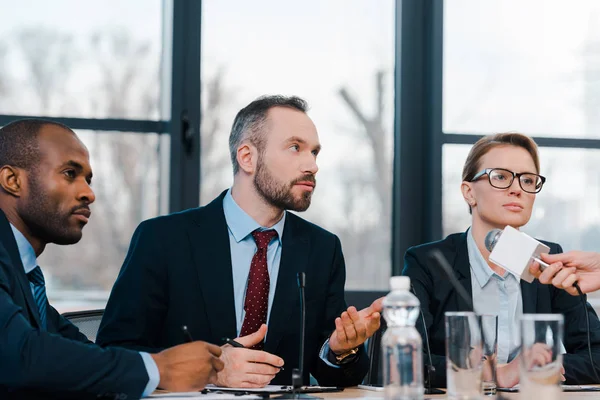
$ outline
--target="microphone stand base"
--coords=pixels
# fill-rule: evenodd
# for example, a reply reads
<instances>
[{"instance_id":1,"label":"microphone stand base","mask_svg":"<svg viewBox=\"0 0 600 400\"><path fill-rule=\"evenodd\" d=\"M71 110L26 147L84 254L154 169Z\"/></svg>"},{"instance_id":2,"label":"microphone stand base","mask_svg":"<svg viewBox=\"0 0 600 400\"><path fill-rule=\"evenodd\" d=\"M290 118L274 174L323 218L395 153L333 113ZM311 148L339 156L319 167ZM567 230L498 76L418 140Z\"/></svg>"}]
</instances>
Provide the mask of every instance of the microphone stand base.
<instances>
[{"instance_id":1,"label":"microphone stand base","mask_svg":"<svg viewBox=\"0 0 600 400\"><path fill-rule=\"evenodd\" d=\"M320 397L318 397L306 394L300 393L289 393L274 397L271 398L275 399L323 399Z\"/></svg>"},{"instance_id":2,"label":"microphone stand base","mask_svg":"<svg viewBox=\"0 0 600 400\"><path fill-rule=\"evenodd\" d=\"M445 394L445 391L440 389L434 388L425 388L424 393L424 394L429 395L434 395Z\"/></svg>"}]
</instances>

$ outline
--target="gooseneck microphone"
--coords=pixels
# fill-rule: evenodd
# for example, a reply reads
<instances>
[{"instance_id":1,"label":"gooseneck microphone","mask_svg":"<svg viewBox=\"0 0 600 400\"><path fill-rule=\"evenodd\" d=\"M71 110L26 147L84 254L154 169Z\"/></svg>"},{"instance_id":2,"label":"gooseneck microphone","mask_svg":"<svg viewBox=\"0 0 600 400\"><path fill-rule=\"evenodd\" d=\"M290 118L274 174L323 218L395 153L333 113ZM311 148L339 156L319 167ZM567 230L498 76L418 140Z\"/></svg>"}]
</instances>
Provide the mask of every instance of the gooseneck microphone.
<instances>
[{"instance_id":1,"label":"gooseneck microphone","mask_svg":"<svg viewBox=\"0 0 600 400\"><path fill-rule=\"evenodd\" d=\"M474 312L473 304L471 298L463 286L458 280L455 276L451 266L443 255L439 250L435 249L430 251L429 256L432 260L436 262L442 269L444 273L457 293L467 305L469 311ZM503 396L500 392L496 392L496 399L506 399L506 396ZM498 386L496 381L497 388Z\"/></svg>"},{"instance_id":2,"label":"gooseneck microphone","mask_svg":"<svg viewBox=\"0 0 600 400\"><path fill-rule=\"evenodd\" d=\"M471 297L464 288L462 284L458 280L454 274L451 267L446 259L440 251L436 249L430 251L429 257L440 266L453 287L464 302L467 304L469 311L473 311L474 310L472 301Z\"/></svg>"},{"instance_id":3,"label":"gooseneck microphone","mask_svg":"<svg viewBox=\"0 0 600 400\"><path fill-rule=\"evenodd\" d=\"M292 393L288 393L275 397L275 399L319 399L319 397L311 396L311 395L296 393L303 385L304 356L305 340L305 326L306 316L305 293L305 287L306 281L305 272L297 272L297 283L299 291L300 309L300 330L299 353L299 363L298 368L293 368L292 373Z\"/></svg>"},{"instance_id":4,"label":"gooseneck microphone","mask_svg":"<svg viewBox=\"0 0 600 400\"><path fill-rule=\"evenodd\" d=\"M419 307L420 314L422 321L424 332L425 346L426 352L428 359L428 365L426 365L427 373L427 380L425 386L425 390L424 394L430 394L428 395L439 394L444 394L444 391L433 387L433 382L435 378L435 372L436 370L433 364L432 359L427 328L425 320L424 314L421 307ZM411 290L414 295L418 297L411 282L410 286Z\"/></svg>"},{"instance_id":5,"label":"gooseneck microphone","mask_svg":"<svg viewBox=\"0 0 600 400\"><path fill-rule=\"evenodd\" d=\"M292 372L292 382L294 390L295 390L301 387L303 383L304 357L305 339L305 325L306 317L305 294L305 285L306 283L305 272L297 272L297 281L299 290L300 302L300 335L299 364L298 368L294 368Z\"/></svg>"}]
</instances>

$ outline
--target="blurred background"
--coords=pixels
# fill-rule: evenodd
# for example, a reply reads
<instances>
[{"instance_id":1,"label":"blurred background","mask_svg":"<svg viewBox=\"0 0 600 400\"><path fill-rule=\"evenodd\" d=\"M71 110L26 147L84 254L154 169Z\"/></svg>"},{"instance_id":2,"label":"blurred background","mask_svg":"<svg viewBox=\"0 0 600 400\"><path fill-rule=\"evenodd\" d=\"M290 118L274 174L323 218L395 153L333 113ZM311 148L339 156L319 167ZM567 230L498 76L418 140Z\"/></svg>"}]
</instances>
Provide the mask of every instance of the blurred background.
<instances>
[{"instance_id":1,"label":"blurred background","mask_svg":"<svg viewBox=\"0 0 600 400\"><path fill-rule=\"evenodd\" d=\"M89 2L74 0L0 0L0 125L23 116L51 117L74 128L90 150L97 201L81 242L74 246L49 246L39 260L46 274L49 299L61 312L104 307L137 224L147 218L208 203L233 182L226 142L236 112L261 94L297 95L307 99L324 148L319 158L318 186L310 209L302 216L340 236L347 265L347 290L387 290L389 275L401 272L403 253L410 246L437 239L469 227L469 215L459 189L462 166L469 148L481 135L514 130L533 136L541 147L542 174L549 179L537 199L532 219L524 230L531 235L560 243L564 249L600 250L600 2L589 0L560 1L556 0L305 0L301 2L270 0L140 0Z\"/></svg>"}]
</instances>

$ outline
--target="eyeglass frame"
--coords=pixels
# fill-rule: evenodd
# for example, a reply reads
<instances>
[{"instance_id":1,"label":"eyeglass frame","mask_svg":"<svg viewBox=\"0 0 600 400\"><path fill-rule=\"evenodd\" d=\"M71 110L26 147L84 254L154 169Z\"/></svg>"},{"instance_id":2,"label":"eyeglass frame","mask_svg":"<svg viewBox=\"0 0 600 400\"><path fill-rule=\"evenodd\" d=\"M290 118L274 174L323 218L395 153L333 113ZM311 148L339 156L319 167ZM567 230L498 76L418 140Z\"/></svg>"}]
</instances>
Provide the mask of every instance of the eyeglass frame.
<instances>
[{"instance_id":1,"label":"eyeglass frame","mask_svg":"<svg viewBox=\"0 0 600 400\"><path fill-rule=\"evenodd\" d=\"M469 182L474 182L480 178L484 175L488 175L488 181L491 186L498 189L507 189L511 187L514 182L515 178L518 178L518 182L521 189L526 192L532 194L536 194L541 191L546 180L546 177L535 173L528 172L520 173L516 173L507 169L503 168L486 168L475 175ZM500 170L508 172L512 175L512 179L510 183L507 187L503 188L498 187L493 185L491 181L490 174L493 170ZM538 191L532 192L523 188L520 178L523 175L534 175L540 177L541 181L540 187Z\"/></svg>"}]
</instances>

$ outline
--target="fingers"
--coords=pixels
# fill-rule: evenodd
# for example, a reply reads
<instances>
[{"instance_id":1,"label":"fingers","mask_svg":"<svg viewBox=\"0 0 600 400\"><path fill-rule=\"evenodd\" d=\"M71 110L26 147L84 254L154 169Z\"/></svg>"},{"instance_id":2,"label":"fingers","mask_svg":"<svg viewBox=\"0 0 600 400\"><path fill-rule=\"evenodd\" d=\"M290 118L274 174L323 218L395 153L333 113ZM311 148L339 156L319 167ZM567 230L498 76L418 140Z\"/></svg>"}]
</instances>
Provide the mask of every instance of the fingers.
<instances>
[{"instance_id":1,"label":"fingers","mask_svg":"<svg viewBox=\"0 0 600 400\"><path fill-rule=\"evenodd\" d=\"M212 361L212 366L215 371L218 372L222 371L224 368L224 361L219 358L215 357L213 357L211 361Z\"/></svg>"},{"instance_id":2,"label":"fingers","mask_svg":"<svg viewBox=\"0 0 600 400\"><path fill-rule=\"evenodd\" d=\"M567 288L571 287L577 282L578 278L579 277L575 274L577 273L572 273L562 282L562 286L565 288ZM577 293L576 290L575 293Z\"/></svg>"},{"instance_id":3,"label":"fingers","mask_svg":"<svg viewBox=\"0 0 600 400\"><path fill-rule=\"evenodd\" d=\"M345 343L349 339L347 339L345 331L343 322L341 317L337 317L335 321L336 329L335 333L337 337L337 341L341 343Z\"/></svg>"},{"instance_id":4,"label":"fingers","mask_svg":"<svg viewBox=\"0 0 600 400\"><path fill-rule=\"evenodd\" d=\"M264 351L250 350L246 350L247 352L245 360L246 361L254 363L259 363L270 364L277 367L282 367L284 364L284 360L277 356L270 353ZM245 350L244 348L239 350Z\"/></svg>"},{"instance_id":5,"label":"fingers","mask_svg":"<svg viewBox=\"0 0 600 400\"><path fill-rule=\"evenodd\" d=\"M538 279L541 283L546 284L551 284L554 277L563 267L563 264L559 262L555 263L551 263L539 276Z\"/></svg>"},{"instance_id":6,"label":"fingers","mask_svg":"<svg viewBox=\"0 0 600 400\"><path fill-rule=\"evenodd\" d=\"M247 373L252 374L266 375L270 375L274 376L281 371L280 370L279 368L276 368L271 365L262 363L249 363L248 366Z\"/></svg>"},{"instance_id":7,"label":"fingers","mask_svg":"<svg viewBox=\"0 0 600 400\"><path fill-rule=\"evenodd\" d=\"M381 324L381 315L379 312L375 312L367 322L367 334L365 339L372 336L379 328Z\"/></svg>"},{"instance_id":8,"label":"fingers","mask_svg":"<svg viewBox=\"0 0 600 400\"><path fill-rule=\"evenodd\" d=\"M566 264L571 261L571 255L568 251L567 253L551 254L541 254L540 257L545 262L550 264L560 262L564 264Z\"/></svg>"},{"instance_id":9,"label":"fingers","mask_svg":"<svg viewBox=\"0 0 600 400\"><path fill-rule=\"evenodd\" d=\"M369 306L361 310L359 313L362 317L367 317L374 313L375 312L381 312L383 309L383 301L385 297L380 297L372 302ZM350 306L349 309L351 308Z\"/></svg>"},{"instance_id":10,"label":"fingers","mask_svg":"<svg viewBox=\"0 0 600 400\"><path fill-rule=\"evenodd\" d=\"M355 307L349 307L347 312L342 313L342 320L344 328L348 342L352 343L356 341L358 336L356 329L355 323L357 323L361 320Z\"/></svg>"},{"instance_id":11,"label":"fingers","mask_svg":"<svg viewBox=\"0 0 600 400\"><path fill-rule=\"evenodd\" d=\"M281 358L267 352L241 348L237 348L226 346L223 351L223 360L226 367L219 372L216 382L218 386L237 387L252 387L259 388L269 384L280 370L278 367L283 366L284 362Z\"/></svg>"},{"instance_id":12,"label":"fingers","mask_svg":"<svg viewBox=\"0 0 600 400\"><path fill-rule=\"evenodd\" d=\"M556 287L558 288L562 288L567 287L564 283L565 279L569 277L570 275L574 275L575 273L575 268L562 268L564 269L560 270L552 280L552 284Z\"/></svg>"},{"instance_id":13,"label":"fingers","mask_svg":"<svg viewBox=\"0 0 600 400\"><path fill-rule=\"evenodd\" d=\"M540 268L540 264L539 263L534 261L535 262L532 262L529 268L529 271L534 277L539 279L540 276L542 272Z\"/></svg>"},{"instance_id":14,"label":"fingers","mask_svg":"<svg viewBox=\"0 0 600 400\"><path fill-rule=\"evenodd\" d=\"M253 346L261 342L264 338L267 332L267 328L266 324L262 324L258 331L255 332L246 336L236 338L236 341L248 348Z\"/></svg>"},{"instance_id":15,"label":"fingers","mask_svg":"<svg viewBox=\"0 0 600 400\"><path fill-rule=\"evenodd\" d=\"M218 346L213 344L206 343L207 349L210 353L212 355L216 357L220 357L222 353L222 349Z\"/></svg>"}]
</instances>

